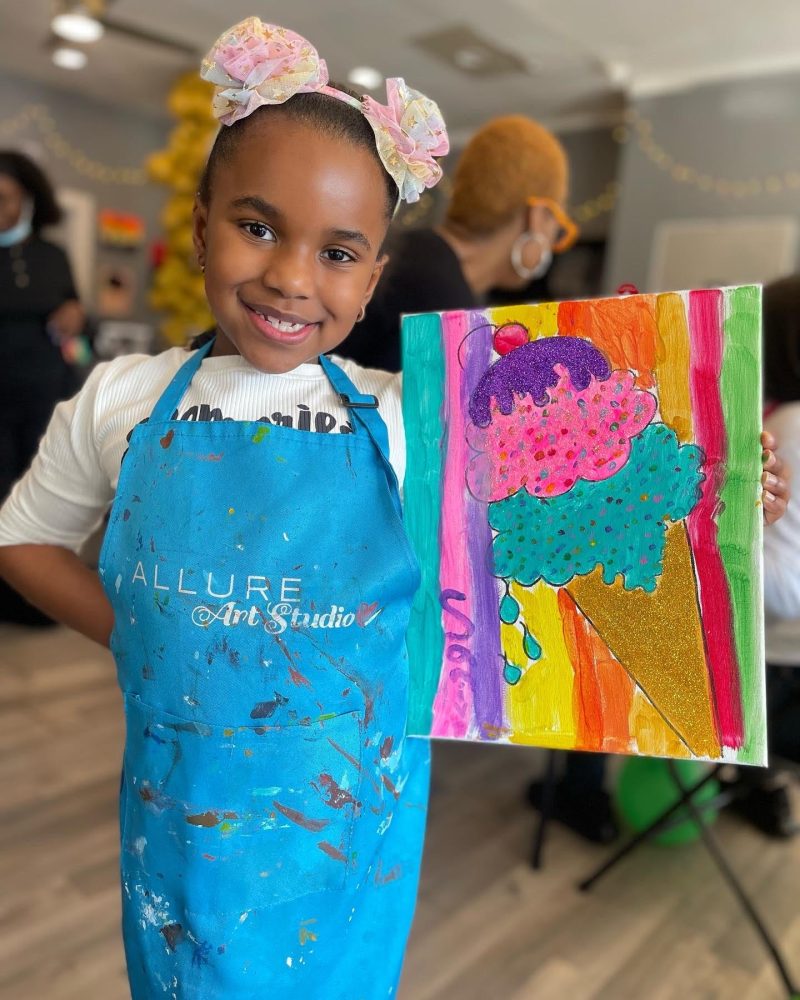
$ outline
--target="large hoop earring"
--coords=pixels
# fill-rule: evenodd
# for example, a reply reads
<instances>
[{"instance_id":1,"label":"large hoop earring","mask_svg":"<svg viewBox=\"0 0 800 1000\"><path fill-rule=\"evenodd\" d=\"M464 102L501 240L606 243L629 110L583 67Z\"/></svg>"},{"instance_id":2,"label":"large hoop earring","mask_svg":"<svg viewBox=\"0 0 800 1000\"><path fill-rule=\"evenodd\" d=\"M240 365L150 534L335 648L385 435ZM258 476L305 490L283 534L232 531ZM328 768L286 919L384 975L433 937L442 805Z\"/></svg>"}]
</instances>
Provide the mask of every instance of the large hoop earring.
<instances>
[{"instance_id":1,"label":"large hoop earring","mask_svg":"<svg viewBox=\"0 0 800 1000\"><path fill-rule=\"evenodd\" d=\"M511 261L514 271L521 279L529 281L544 274L552 260L552 252L548 241L542 233L528 230L518 236L511 248ZM540 258L535 267L531 268L525 266L522 259L522 254L525 244L531 241L538 243L541 249Z\"/></svg>"}]
</instances>

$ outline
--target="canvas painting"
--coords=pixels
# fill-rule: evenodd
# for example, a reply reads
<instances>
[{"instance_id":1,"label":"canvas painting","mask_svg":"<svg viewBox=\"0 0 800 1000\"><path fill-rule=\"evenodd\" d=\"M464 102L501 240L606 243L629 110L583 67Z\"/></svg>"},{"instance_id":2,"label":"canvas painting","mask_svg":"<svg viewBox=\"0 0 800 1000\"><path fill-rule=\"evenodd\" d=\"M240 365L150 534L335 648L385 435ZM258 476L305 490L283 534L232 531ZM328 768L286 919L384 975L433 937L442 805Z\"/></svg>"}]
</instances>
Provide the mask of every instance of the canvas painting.
<instances>
[{"instance_id":1,"label":"canvas painting","mask_svg":"<svg viewBox=\"0 0 800 1000\"><path fill-rule=\"evenodd\" d=\"M410 731L416 735L573 749L763 764L766 756L761 580L761 288L738 287L419 315L403 319L404 395L408 461L405 485L406 518L423 573L408 640L411 672Z\"/></svg>"}]
</instances>

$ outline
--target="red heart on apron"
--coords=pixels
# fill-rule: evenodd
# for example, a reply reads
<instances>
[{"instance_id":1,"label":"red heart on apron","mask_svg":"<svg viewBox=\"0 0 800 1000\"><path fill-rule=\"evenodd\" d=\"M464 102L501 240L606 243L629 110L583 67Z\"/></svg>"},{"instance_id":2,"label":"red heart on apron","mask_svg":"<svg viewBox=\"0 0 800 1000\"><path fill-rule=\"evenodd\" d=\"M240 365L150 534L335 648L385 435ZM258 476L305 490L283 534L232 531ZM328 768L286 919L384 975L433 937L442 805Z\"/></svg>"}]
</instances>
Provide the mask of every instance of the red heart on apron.
<instances>
[{"instance_id":1,"label":"red heart on apron","mask_svg":"<svg viewBox=\"0 0 800 1000\"><path fill-rule=\"evenodd\" d=\"M359 626L364 627L379 613L378 608L378 602L369 604L361 603L357 609L356 614L356 621Z\"/></svg>"}]
</instances>

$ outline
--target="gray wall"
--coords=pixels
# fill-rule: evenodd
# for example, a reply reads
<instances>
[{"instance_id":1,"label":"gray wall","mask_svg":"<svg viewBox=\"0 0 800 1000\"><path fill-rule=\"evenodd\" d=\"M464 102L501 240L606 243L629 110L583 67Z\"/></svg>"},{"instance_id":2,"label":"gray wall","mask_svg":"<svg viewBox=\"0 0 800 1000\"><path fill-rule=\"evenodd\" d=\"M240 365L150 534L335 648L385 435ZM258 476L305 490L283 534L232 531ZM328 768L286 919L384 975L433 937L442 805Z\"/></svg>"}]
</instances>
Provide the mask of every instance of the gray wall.
<instances>
[{"instance_id":1,"label":"gray wall","mask_svg":"<svg viewBox=\"0 0 800 1000\"><path fill-rule=\"evenodd\" d=\"M578 206L603 194L608 184L618 177L620 145L612 139L612 130L608 128L594 128L585 130L575 131L558 134L565 148L570 162L570 188L569 201L572 206ZM590 221L580 223L582 237L589 239L601 239L607 236L612 215L607 212L603 212Z\"/></svg>"},{"instance_id":2,"label":"gray wall","mask_svg":"<svg viewBox=\"0 0 800 1000\"><path fill-rule=\"evenodd\" d=\"M48 151L36 126L29 123L23 130L10 134L2 132L2 122L15 116L27 104L42 104L46 106L60 134L73 146L78 148L89 158L114 166L140 166L149 153L164 146L172 124L167 118L153 118L122 110L53 88L0 73L0 148L19 150L35 157L56 187L68 187L88 192L95 197L98 211L104 208L139 214L144 218L146 226L146 244L138 250L122 250L96 246L96 266L106 262L123 263L133 268L137 276L138 294L134 319L153 318L145 303L149 282L149 246L160 234L158 216L166 195L166 189L149 183L144 186L105 184L76 172L69 163Z\"/></svg>"},{"instance_id":3,"label":"gray wall","mask_svg":"<svg viewBox=\"0 0 800 1000\"><path fill-rule=\"evenodd\" d=\"M787 75L710 85L689 91L638 102L633 107L653 123L653 138L680 162L714 176L745 180L800 170L800 74ZM621 192L613 219L604 285L611 291L624 282L632 282L645 291L654 230L660 221L672 219L791 215L800 215L800 188L788 189L780 193L741 198L723 198L685 183L678 183L648 159L632 139L621 150L619 177Z\"/></svg>"}]
</instances>

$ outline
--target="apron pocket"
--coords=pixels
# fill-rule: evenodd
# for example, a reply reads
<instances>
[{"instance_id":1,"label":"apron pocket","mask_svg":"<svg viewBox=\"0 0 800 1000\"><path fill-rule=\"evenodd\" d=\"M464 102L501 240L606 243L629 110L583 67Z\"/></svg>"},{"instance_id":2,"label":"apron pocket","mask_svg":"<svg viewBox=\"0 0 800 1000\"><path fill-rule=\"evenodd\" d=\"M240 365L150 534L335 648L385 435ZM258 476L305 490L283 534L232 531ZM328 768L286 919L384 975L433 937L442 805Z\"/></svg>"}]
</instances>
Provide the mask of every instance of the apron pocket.
<instances>
[{"instance_id":1,"label":"apron pocket","mask_svg":"<svg viewBox=\"0 0 800 1000\"><path fill-rule=\"evenodd\" d=\"M162 929L182 924L193 912L243 919L250 910L273 906L314 893L345 889L354 866L353 833L361 811L362 739L357 714L348 712L312 726L295 726L274 730L252 727L220 727L169 715L127 694L125 701L127 732L124 764L122 870L125 903L138 909L136 920Z\"/></svg>"}]
</instances>

